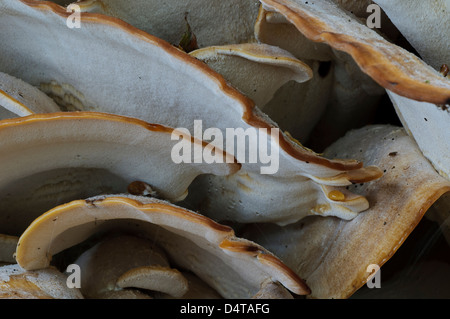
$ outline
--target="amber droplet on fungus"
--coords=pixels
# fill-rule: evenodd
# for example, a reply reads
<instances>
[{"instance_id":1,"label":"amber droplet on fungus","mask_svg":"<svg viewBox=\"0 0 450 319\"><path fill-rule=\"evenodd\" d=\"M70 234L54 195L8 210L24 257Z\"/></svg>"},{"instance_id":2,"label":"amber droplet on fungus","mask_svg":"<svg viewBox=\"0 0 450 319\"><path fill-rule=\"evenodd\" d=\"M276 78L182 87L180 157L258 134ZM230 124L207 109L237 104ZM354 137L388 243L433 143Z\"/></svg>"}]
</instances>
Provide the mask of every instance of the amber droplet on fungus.
<instances>
[{"instance_id":1,"label":"amber droplet on fungus","mask_svg":"<svg viewBox=\"0 0 450 319\"><path fill-rule=\"evenodd\" d=\"M340 201L344 201L345 199L345 195L341 192L337 190L332 190L328 195L328 196L331 200Z\"/></svg>"}]
</instances>

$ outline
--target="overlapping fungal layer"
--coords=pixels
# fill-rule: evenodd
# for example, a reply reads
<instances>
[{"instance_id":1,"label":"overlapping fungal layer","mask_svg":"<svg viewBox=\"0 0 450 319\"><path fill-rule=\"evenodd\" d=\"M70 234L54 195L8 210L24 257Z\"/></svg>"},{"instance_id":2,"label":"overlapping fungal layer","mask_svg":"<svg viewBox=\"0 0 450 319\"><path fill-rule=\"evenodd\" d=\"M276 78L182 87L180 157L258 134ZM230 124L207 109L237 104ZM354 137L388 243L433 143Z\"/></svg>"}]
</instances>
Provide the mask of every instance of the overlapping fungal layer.
<instances>
[{"instance_id":1,"label":"overlapping fungal layer","mask_svg":"<svg viewBox=\"0 0 450 319\"><path fill-rule=\"evenodd\" d=\"M448 1L442 0L427 2L413 2L406 0L398 0L394 1L382 0L374 0L383 10L400 32L417 51L423 59L435 69L439 70L443 64L450 64L450 54L448 48L448 27L450 24L450 5Z\"/></svg>"},{"instance_id":2,"label":"overlapping fungal layer","mask_svg":"<svg viewBox=\"0 0 450 319\"><path fill-rule=\"evenodd\" d=\"M365 20L359 21L353 14L361 14L360 6L367 8L367 4L353 1L319 1L315 2L295 1L264 1L255 26L256 37L259 41L279 46L291 52L298 58L313 58L321 60L334 60L341 68L338 85L334 85L335 95L333 99L337 104L326 112L314 132L322 132L340 123L343 127L336 135L350 128L345 122L355 122L360 114L370 114L373 109L369 104L379 102L380 93L365 77L355 76L359 72L351 69L359 68L385 88L403 125L409 134L414 138L425 155L443 176L449 177L450 158L447 150L449 146L450 118L448 107L450 99L448 72L448 47L445 30L449 17L448 13L449 7L442 1L417 5L409 1L376 1L383 9L392 21L388 23L384 20L382 31L386 31L386 25L392 29L392 22L420 54L420 58L394 44L375 31L365 26ZM310 141L312 144L322 146L328 139L319 134L321 140ZM350 62L349 57L356 62L357 66ZM338 55L338 50L346 53ZM425 18L422 12L428 12Z\"/></svg>"},{"instance_id":3,"label":"overlapping fungal layer","mask_svg":"<svg viewBox=\"0 0 450 319\"><path fill-rule=\"evenodd\" d=\"M85 299L78 288L69 288L67 285L67 277L54 267L33 271L27 271L16 264L11 264L0 267L0 299Z\"/></svg>"},{"instance_id":4,"label":"overlapping fungal layer","mask_svg":"<svg viewBox=\"0 0 450 319\"><path fill-rule=\"evenodd\" d=\"M432 103L420 102L409 99L398 95L392 92L388 91L388 95L390 98L403 126L411 137L413 137L424 155L433 165L440 174L450 180L450 112L444 107L439 107Z\"/></svg>"},{"instance_id":5,"label":"overlapping fungal layer","mask_svg":"<svg viewBox=\"0 0 450 319\"><path fill-rule=\"evenodd\" d=\"M393 2L380 0L375 2L379 4L407 40L418 52L424 61L440 72L443 79L449 81L448 73L450 62L450 56L446 30L450 22L450 5L445 1L436 1L428 3L423 2L417 3L402 0ZM416 101L400 96L394 92L388 91L389 96L400 119L407 131L415 140L424 154L432 163L440 174L446 178L450 178L450 112L448 111L449 103L436 105L429 103Z\"/></svg>"},{"instance_id":6,"label":"overlapping fungal layer","mask_svg":"<svg viewBox=\"0 0 450 319\"><path fill-rule=\"evenodd\" d=\"M302 83L308 81L312 78L312 71L308 65L300 61L288 52L279 48L265 44L251 43L245 43L236 45L210 46L205 48L192 51L190 55L206 63L220 74L235 87L240 90L254 101L256 105L262 108L272 99L276 91L287 82L292 81Z\"/></svg>"},{"instance_id":7,"label":"overlapping fungal layer","mask_svg":"<svg viewBox=\"0 0 450 319\"><path fill-rule=\"evenodd\" d=\"M141 277L140 282L148 288L153 284L151 278L159 282L158 276L175 276L174 280L180 288L174 291L159 287L160 291L178 296L186 293L186 282L180 274L172 269L163 255L168 255L170 263L193 273L225 298L249 298L255 295L270 282L283 284L278 289L287 289L293 293L302 295L310 292L304 282L271 253L255 243L235 236L231 228L219 224L204 216L163 201L145 197L118 195L110 195L75 201L56 207L37 218L20 237L15 258L21 267L28 270L45 268L50 265L52 256L87 239L96 233L125 231L141 238L129 238L129 243L115 249L94 248L78 259L81 268L92 274L91 269L103 269L105 275L95 280L92 276L85 279L91 281L86 287L88 295L97 296L107 292L134 285L133 280L137 277ZM135 246L134 256L121 261L122 256L131 246ZM108 259L118 261L117 267L103 267ZM153 247L152 243L163 250L163 254ZM147 238L147 244L142 244L143 238ZM113 245L105 241L104 246Z\"/></svg>"},{"instance_id":8,"label":"overlapping fungal layer","mask_svg":"<svg viewBox=\"0 0 450 319\"><path fill-rule=\"evenodd\" d=\"M80 267L83 273L81 280L81 291L85 297L106 299L111 298L128 298L129 294L134 294L136 298L151 298L155 297L176 298L190 298L189 291L198 293L197 297L212 298L221 298L218 293L194 275L171 268L165 252L149 239L129 234L119 234L107 235L90 248L85 251L73 262ZM142 292L142 288L146 290L148 294Z\"/></svg>"},{"instance_id":9,"label":"overlapping fungal layer","mask_svg":"<svg viewBox=\"0 0 450 319\"><path fill-rule=\"evenodd\" d=\"M171 157L172 146L179 142L171 138L173 128L144 122L136 119L110 114L90 112L61 113L37 114L0 122L0 167L2 178L0 184L0 232L11 235L20 235L32 220L50 208L68 201L111 192L126 192L129 185L136 181L144 182L150 185L163 197L175 202L181 200L186 196L189 185L199 174L232 174L241 168L228 153L222 152L224 163L176 164ZM205 145L201 140L187 139L186 143L203 149Z\"/></svg>"},{"instance_id":10,"label":"overlapping fungal layer","mask_svg":"<svg viewBox=\"0 0 450 319\"><path fill-rule=\"evenodd\" d=\"M35 87L19 79L4 73L0 72L0 120L20 116L26 116L31 114L56 112L61 111L59 107L51 98Z\"/></svg>"},{"instance_id":11,"label":"overlapping fungal layer","mask_svg":"<svg viewBox=\"0 0 450 319\"><path fill-rule=\"evenodd\" d=\"M84 110L110 113L134 117L148 122L188 129L192 134L195 120L201 120L204 128L217 128L223 132L228 128L244 130L262 128L269 130L278 127L254 105L253 101L228 84L223 77L201 62L162 40L133 27L120 20L103 15L88 13L81 14L82 29L69 29L65 23L69 15L62 7L47 2L6 0L1 3L2 8L0 22L2 29L1 40L9 45L1 47L0 54L5 57L20 56L9 64L0 63L0 67L33 85L45 88L47 93L62 97L61 101ZM323 180L332 180L333 187L347 186L353 182L367 182L378 178L383 174L374 167L366 168L358 161L328 159L298 144L287 135L276 132L273 136L267 131L261 133L274 153L279 154L279 168L274 175L260 175L261 163L241 162L243 170L252 180L246 193L234 188L236 181L232 179L219 179L212 181L207 201L211 206L203 206L202 212L208 215L224 208L223 217L230 217L228 202L241 203L234 206L231 213L237 215L241 221L273 221L285 223L315 212L320 204L320 214L341 216L348 219L369 206L364 198L350 194L341 201L335 201L329 197ZM315 193L306 206L303 201L288 211L273 201L269 189L277 189L289 198L307 192ZM227 192L227 205L217 202L223 189ZM259 202L257 214L249 205ZM71 39L72 46L60 45ZM20 24L21 36L16 36ZM226 146L212 143L217 147L221 148ZM121 61L111 66L111 61ZM21 69L20 65L30 66ZM339 191L345 194L345 188Z\"/></svg>"},{"instance_id":12,"label":"overlapping fungal layer","mask_svg":"<svg viewBox=\"0 0 450 319\"><path fill-rule=\"evenodd\" d=\"M288 226L260 225L256 232L267 231L262 239L253 233L249 236L273 249L299 274L306 277L316 298L348 297L367 280L366 265L371 262L382 265L394 254L431 204L449 189L448 181L439 177L405 133L391 128L368 128L354 133L330 147L323 157L305 148L292 137L290 133L301 139L323 137L316 146L335 140L341 132L362 119L386 88L407 132L415 138L421 150L443 177L448 177L449 158L439 149L447 149L448 113L444 112L449 99L448 80L436 71L442 61L428 58L435 52L445 58L447 43L439 40L444 33L423 36L415 31L405 32L410 19L423 10L400 0L398 7L377 0L435 71L410 53L388 42L341 7L359 15L369 1L362 2L333 0L301 1L263 0L255 26L255 39L266 44L253 43L252 24L257 14L258 1L240 1L229 7L222 1L212 1L222 9L217 11L200 0L163 4L162 16L139 20L143 13L155 13L145 5L155 6L154 2L94 1L77 2L83 9L81 29L68 29L65 23L69 14L61 7L37 1L18 1L4 0L0 2L1 48L0 70L17 77L9 88L38 87L56 101L62 110L100 111L128 116L175 127L192 128L193 120L203 120L204 127L239 128L277 127L273 120L289 131L268 140L281 153L280 170L274 175L259 175L261 165L244 165L242 170L228 167L229 177L200 176L192 185L187 202L217 220L229 219L242 222L273 222ZM162 258L163 270L150 261L113 276L106 290L93 293L105 298L149 298L135 288L161 291L157 296L182 295L184 283L199 279L196 275L178 272L169 267L167 259ZM59 201L45 204L52 205L88 194L72 192L73 188L66 183L76 176L78 185L91 184L93 193L121 191L132 179L126 169L123 177L82 167L68 173L36 174L25 186ZM237 54L250 74L267 74L267 63L252 65L250 48L266 47L265 60L258 54L258 62L275 60L290 53L297 57L290 61L306 74L311 73L300 60L308 64L314 75L312 79L298 79L282 86L269 101L275 86L258 82L259 92L271 93L262 99L249 84L232 78L237 48L246 50ZM226 296L242 295L256 297L291 297L290 293L271 278L266 278L257 289L254 284L215 283ZM38 93L32 91L25 103L19 97L24 94L6 94L7 108L16 110L0 114L1 118L48 111L34 108L29 98ZM198 50L209 67L169 44L177 44L181 36L204 49ZM246 253L261 251L240 241L223 240L219 246L227 252ZM20 278L16 287L20 297L49 296ZM16 237L0 237L0 257L11 263L11 246ZM26 193L12 200L17 203L27 196L38 203L18 181L16 187L8 187L8 195ZM176 292L153 286L158 278L182 287ZM428 26L447 22L441 11L432 11L439 21L422 20ZM156 194L147 184L139 181L135 193ZM170 250L172 240L178 239L166 228L164 250ZM362 167L361 162L353 160L329 160L329 158L357 158L376 166ZM359 138L364 138L374 149L359 149ZM96 198L80 203L92 209L99 203ZM323 126L329 128L330 124L341 129L324 136ZM381 177L381 171L384 167L387 177L366 185L359 185ZM295 223L310 214L340 217L332 218L311 217ZM85 260L95 259L96 252L86 251ZM387 147L390 136L401 141ZM282 63L277 60L278 70L270 74L280 75ZM441 9L443 2L435 2L431 9ZM170 256L178 255L178 248L172 248ZM232 55L223 56L224 48L232 51ZM174 12L173 20L165 18L168 12ZM278 275L288 274L283 270L273 270ZM181 239L179 247L190 248ZM6 77L0 77L0 85L7 82ZM154 229L150 227L143 233L150 234ZM68 37L74 46L66 46ZM331 101L331 109L322 108ZM399 176L399 168L408 173ZM66 232L70 239L75 230ZM9 291L12 286L4 285L4 290ZM319 126L311 131L322 116ZM284 48L276 52L274 45ZM13 223L7 227L23 227ZM110 61L121 61L112 66Z\"/></svg>"},{"instance_id":13,"label":"overlapping fungal layer","mask_svg":"<svg viewBox=\"0 0 450 319\"><path fill-rule=\"evenodd\" d=\"M389 42L376 32L365 25L343 10L332 0L311 1L291 0L260 0L266 10L277 12L281 14L299 30L306 38L319 43L326 43L334 49L345 52L351 55L361 69L383 87L398 94L415 100L439 104L446 104L450 97L450 82L442 77L438 72L415 55L400 47Z\"/></svg>"},{"instance_id":14,"label":"overlapping fungal layer","mask_svg":"<svg viewBox=\"0 0 450 319\"><path fill-rule=\"evenodd\" d=\"M280 13L266 10L262 5L255 24L255 37L260 42L283 48L299 59L306 62L311 66L318 65L315 80L309 87L298 87L289 91L285 91L275 102L281 106L283 100L289 97L289 115L281 119L277 112L286 112L286 110L276 110L276 103L271 107L275 110L269 113L273 118L278 120L279 126L288 128L296 138L305 141L315 149L321 150L343 135L347 131L367 124L376 109L385 90L368 76L364 74L349 55L334 49L325 43L314 42L306 37L288 20ZM309 111L310 118L308 124L310 128L308 136L299 129L299 123L305 122L302 117L304 110L312 108L317 112ZM305 90L306 99L300 95L296 100L292 99Z\"/></svg>"},{"instance_id":15,"label":"overlapping fungal layer","mask_svg":"<svg viewBox=\"0 0 450 319\"><path fill-rule=\"evenodd\" d=\"M83 12L95 12L117 17L146 32L174 44L187 52L201 50L191 54L195 56L202 54L202 60L206 62L246 95L254 100L259 107L286 130L298 139L304 141L317 121L322 112L326 96L328 80L324 86L321 80L295 82L298 78L293 74L294 78L284 87L270 107L264 110L264 102L281 83L276 81L274 86L268 87L274 80L267 76L267 70L278 77L282 74L286 74L285 61L286 53L274 46L270 47L266 45L263 56L260 48L264 46L255 42L254 24L260 7L260 1L245 1L221 3L202 0L178 1L162 6L149 1L134 1L132 5L124 5L123 1L110 0L100 3L96 1L82 1L76 3ZM228 54L217 55L217 60L212 58L219 50L224 53L224 47L235 46ZM256 74L260 75L258 79L249 84L250 78ZM180 42L187 42L192 48L188 50ZM291 66L304 64L299 61L292 61ZM274 62L282 68L268 68ZM307 118L309 120L299 127L298 122ZM259 52L256 57L252 52L259 47ZM241 68L237 67L236 62L240 62ZM238 78L243 76L248 82ZM182 12L187 13L183 20ZM154 10L155 6L159 8L158 12ZM206 51L209 57L205 60ZM310 65L316 70L316 65ZM238 8L239 13L234 12ZM163 15L163 18L155 15ZM282 61L276 61L279 57ZM218 60L222 62L218 66ZM238 51L236 46L241 47ZM234 21L238 17L239 21ZM242 59L236 57L240 55Z\"/></svg>"},{"instance_id":16,"label":"overlapping fungal layer","mask_svg":"<svg viewBox=\"0 0 450 319\"><path fill-rule=\"evenodd\" d=\"M259 1L255 0L230 0L226 2L219 0L193 0L179 1L175 0L162 3L158 1L134 1L130 3L120 0L108 0L104 1L89 0L77 2L83 12L94 12L116 17L148 33L156 36L177 46L187 30L187 23L195 36L199 47L244 43L251 41L254 37L253 30L253 24L258 11Z\"/></svg>"},{"instance_id":17,"label":"overlapping fungal layer","mask_svg":"<svg viewBox=\"0 0 450 319\"><path fill-rule=\"evenodd\" d=\"M364 285L373 273L369 266L382 267L396 252L414 229L428 209L444 195L450 193L450 181L439 175L423 155L415 142L402 128L388 125L375 125L352 131L327 149L326 153L340 156L344 158L358 154L359 159L380 167L386 172L382 178L369 184L351 186L370 200L372 205L367 211L350 221L344 221L334 218L322 218L314 216L284 227L267 224L251 225L242 236L257 242L273 252L307 282L312 292L310 298L349 298L357 290Z\"/></svg>"}]
</instances>

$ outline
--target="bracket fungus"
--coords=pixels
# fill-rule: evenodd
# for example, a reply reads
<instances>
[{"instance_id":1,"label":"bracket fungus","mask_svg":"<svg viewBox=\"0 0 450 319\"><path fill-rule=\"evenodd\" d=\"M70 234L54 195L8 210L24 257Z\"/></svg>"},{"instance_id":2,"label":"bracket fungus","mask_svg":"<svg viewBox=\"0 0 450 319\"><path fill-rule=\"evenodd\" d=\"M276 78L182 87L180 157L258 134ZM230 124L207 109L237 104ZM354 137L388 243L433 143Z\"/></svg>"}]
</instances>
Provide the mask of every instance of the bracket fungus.
<instances>
[{"instance_id":1,"label":"bracket fungus","mask_svg":"<svg viewBox=\"0 0 450 319\"><path fill-rule=\"evenodd\" d=\"M167 294L174 297L182 297L188 290L188 281L178 270L171 268L163 250L157 247L151 240L130 235L117 235L113 237L103 239L92 247L82 253L73 263L80 267L84 275L81 284L83 295L90 298L103 298L113 291L117 294L137 289L145 289L155 292ZM98 223L104 222L100 214Z\"/></svg>"},{"instance_id":2,"label":"bracket fungus","mask_svg":"<svg viewBox=\"0 0 450 319\"><path fill-rule=\"evenodd\" d=\"M384 8L405 37L419 50L424 62L407 51L385 40L375 30L371 30L356 20L352 15L329 1L319 1L313 4L304 2L262 1L266 6L262 6L255 28L256 38L260 41L283 47L299 58L313 58L323 60L333 60L338 50L349 53L361 69L386 88L399 117L409 133L415 138L423 152L435 165L438 170L448 176L449 161L447 147L449 138L445 136L450 127L448 114L433 106L433 103L446 104L450 96L447 88L450 82L438 72L441 65L445 63L445 56L448 52L448 45L443 37L445 33L439 32L448 21L447 9L443 2L437 2L430 4L422 2L419 7L407 1L375 1ZM361 76L355 77L358 72L354 70L350 72L335 72L341 76L337 88L344 88L340 94L337 90L332 100L337 102L342 95L342 102L326 111L316 129L329 131L331 127L336 129L338 120L343 117L343 121L354 121L362 111L368 115L367 103L377 103L377 97L382 95ZM337 1L345 7L361 14L360 6L365 6L360 2L349 1L344 3ZM436 96L441 95L440 101L416 95L423 91L429 92L436 91ZM377 72L375 68L391 66L396 74ZM341 55L344 59L338 57L334 62L342 61L354 68L347 55ZM422 19L413 19L426 10L431 13ZM304 25L306 17L318 24ZM313 145L320 146L324 144L315 139ZM397 90L398 84L405 85L405 89ZM423 26L429 26L421 28L417 26L416 20ZM393 81L394 77L400 77L401 81ZM333 135L338 136L342 133L342 129ZM393 57L390 62L384 60L388 57ZM263 7L270 8L276 12L268 11ZM417 90L416 86L423 86L422 90ZM342 127L345 131L350 127L347 125ZM380 82L379 76L387 78ZM385 85L386 80L393 85ZM350 109L350 105L355 105L355 109ZM315 134L324 139L323 134ZM334 26L330 21L337 21ZM435 124L430 129L430 122ZM337 25L343 25L338 30ZM363 88L368 85L368 90Z\"/></svg>"},{"instance_id":3,"label":"bracket fungus","mask_svg":"<svg viewBox=\"0 0 450 319\"><path fill-rule=\"evenodd\" d=\"M261 108L272 99L274 94L282 85L291 80L301 83L305 82L311 79L312 75L312 71L308 65L300 61L288 52L279 48L265 44L251 43L246 43L235 45L212 46L192 51L190 55L206 63L220 74L235 87L242 91L245 95L249 97Z\"/></svg>"},{"instance_id":4,"label":"bracket fungus","mask_svg":"<svg viewBox=\"0 0 450 319\"><path fill-rule=\"evenodd\" d=\"M244 43L250 41L253 37L253 25L259 6L259 0L229 0L225 2L221 0L188 0L182 1L176 0L161 2L160 1L136 0L131 3L121 0L88 0L77 2L83 12L94 12L116 17L148 33L156 36L173 44L178 44L186 29L186 19L196 38L200 47L229 44Z\"/></svg>"},{"instance_id":5,"label":"bracket fungus","mask_svg":"<svg viewBox=\"0 0 450 319\"><path fill-rule=\"evenodd\" d=\"M16 264L12 264L0 267L0 299L84 299L78 288L69 288L66 283L67 277L54 267L49 267L45 269L30 271L26 271Z\"/></svg>"},{"instance_id":6,"label":"bracket fungus","mask_svg":"<svg viewBox=\"0 0 450 319\"><path fill-rule=\"evenodd\" d=\"M398 0L394 2L379 0L375 3L379 4L403 35L426 62L441 73L442 80L450 83L448 76L448 68L447 64L450 63L450 56L448 48L447 33L442 31L447 29L450 24L450 4L445 1L436 1L428 3L422 2L415 4L408 1ZM436 105L432 103L422 102L406 98L388 90L387 92L402 124L408 132L415 140L424 154L433 164L438 172L443 176L450 178L450 121L450 114L448 110L449 101ZM426 16L422 12L427 12Z\"/></svg>"},{"instance_id":7,"label":"bracket fungus","mask_svg":"<svg viewBox=\"0 0 450 319\"><path fill-rule=\"evenodd\" d=\"M274 101L270 112L263 108L282 127L288 128L294 137L302 141L307 141L315 150L321 150L339 138L348 130L366 125L371 118L380 101L381 97L385 94L385 90L360 69L350 55L335 49L325 43L315 42L308 38L294 25L280 13L266 10L262 4L255 25L255 37L259 42L281 47L291 53L297 58L312 66L316 65L315 79L308 85L298 85L290 90L285 92ZM310 119L307 124L310 128L306 133L299 129L298 122L306 122L302 117L305 113L304 109L310 110L306 114ZM288 110L282 110L276 105L283 105L282 101L290 99ZM280 118L279 112L286 113L285 118ZM302 96L301 91L306 91ZM295 119L296 123L292 123Z\"/></svg>"},{"instance_id":8,"label":"bracket fungus","mask_svg":"<svg viewBox=\"0 0 450 319\"><path fill-rule=\"evenodd\" d=\"M83 295L89 298L98 298L107 299L112 297L117 298L129 298L130 293L136 298L173 298L196 299L201 298L214 299L222 298L216 291L194 274L171 268L165 251L156 245L154 240L131 234L124 233L110 233L103 237L90 248L83 252L74 262L84 273L81 284Z\"/></svg>"},{"instance_id":9,"label":"bracket fungus","mask_svg":"<svg viewBox=\"0 0 450 319\"><path fill-rule=\"evenodd\" d=\"M450 179L450 112L444 108L440 108L431 103L421 102L415 101L398 95L392 92L388 91L389 96L403 126L411 137L413 137L424 155L434 166L437 171L443 176Z\"/></svg>"},{"instance_id":10,"label":"bracket fungus","mask_svg":"<svg viewBox=\"0 0 450 319\"><path fill-rule=\"evenodd\" d=\"M7 64L0 61L0 69L6 69L37 87L43 83L51 88L56 86L58 90L70 87L65 96L65 101L71 104L74 99L84 110L110 113L138 118L151 123L158 123L192 132L196 121L201 120L205 127L219 129L222 139L227 128L245 132L250 130L261 132L259 142L271 146L276 163L267 170L273 170L275 174L268 176L261 175L261 170L267 169L263 163L237 159L253 181L249 191L243 192L235 188L234 178L209 180L214 186L210 187L207 200L212 206L203 206L203 213L218 212L223 206L223 216L229 217L229 201L245 203L234 206L232 214L238 216L240 220L256 221L260 218L248 204L259 202L258 211L265 221L288 222L299 219L307 214L316 212L313 208L320 204L323 215L353 216L368 207L368 202L362 198L358 201L331 202L326 194L316 191L318 203L308 199L309 205L305 206L303 201L287 210L272 200L269 192L256 189L256 185L264 185L261 189L282 189L283 194L293 197L315 187L305 175L328 179L336 176L345 177L351 170L356 182L367 182L381 177L382 172L374 167L365 167L358 161L328 159L298 144L287 135L279 132L276 125L256 107L253 101L228 84L222 76L200 61L166 42L113 17L86 12L80 17L83 27L75 30L66 27L65 22L69 15L63 8L52 3L27 0L17 1L3 0L0 14L1 40L9 45L0 47L0 55L7 57L20 55L19 59ZM210 144L235 156L237 146L225 146L217 136ZM59 45L68 38L72 40L70 47ZM33 65L33 72L29 72L19 65ZM121 61L112 71L111 61ZM82 58L83 64L76 58L66 59L67 55ZM226 189L227 198L221 198L222 189ZM21 37L15 35L20 24ZM294 215L298 211L297 217L288 216L283 218L284 214ZM347 179L341 187L352 183ZM34 23L22 24L23 19ZM118 87L125 87L130 89L120 91ZM45 50L37 49L45 44ZM224 206L220 200L224 200L228 203ZM47 35L48 30L52 31L52 36ZM53 52L52 57L44 52ZM45 35L46 41L39 41ZM33 50L29 43L35 43ZM66 72L59 72L62 66ZM226 140L228 145L235 142ZM112 72L121 76L111 76ZM135 58L129 59L130 53ZM284 187L288 182L290 187Z\"/></svg>"},{"instance_id":11,"label":"bracket fungus","mask_svg":"<svg viewBox=\"0 0 450 319\"><path fill-rule=\"evenodd\" d=\"M413 2L406 0L397 0L393 1L383 0L374 0L374 2L380 6L393 23L407 40L417 51L424 60L437 70L440 70L441 65L450 63L450 54L448 48L448 30L450 23L450 5L448 1L442 0L427 2Z\"/></svg>"},{"instance_id":12,"label":"bracket fungus","mask_svg":"<svg viewBox=\"0 0 450 319\"><path fill-rule=\"evenodd\" d=\"M25 82L19 79L4 73L0 72L0 120L20 116L26 116L31 114L56 112L60 111L59 106L49 97L40 90Z\"/></svg>"},{"instance_id":13,"label":"bracket fungus","mask_svg":"<svg viewBox=\"0 0 450 319\"><path fill-rule=\"evenodd\" d=\"M386 170L384 177L368 185L355 185L350 188L357 188L361 194L366 194L372 203L370 208L350 221L345 221L334 218L309 217L297 223L281 227L269 224L249 225L242 235L262 245L274 253L300 276L305 279L312 292L310 298L348 298L367 282L372 272L367 270L370 265L382 267L395 253L407 238L433 203L450 191L450 181L439 175L422 154L414 140L408 136L403 128L386 125L375 125L352 131L328 148L325 152L336 154L344 158L359 154L359 158Z\"/></svg>"},{"instance_id":14,"label":"bracket fungus","mask_svg":"<svg viewBox=\"0 0 450 319\"><path fill-rule=\"evenodd\" d=\"M109 195L71 202L54 208L35 219L21 236L17 247L16 260L21 267L28 270L45 268L49 266L53 255L87 239L94 233L110 231L125 231L148 239L163 250L172 263L195 274L225 298L249 298L258 293L262 285L267 280L278 282L295 294L303 295L310 292L306 284L276 257L264 248L248 240L236 237L230 227L219 224L204 216L166 202L152 198L120 195ZM142 260L135 265L128 259L117 266L119 275L126 276L117 278L119 284L134 280L142 264ZM155 251L149 252L144 244L137 248L145 252L134 258L145 259L150 267L157 259L160 266L167 267L160 255L155 257ZM123 275L129 271L119 265L124 263L133 269L137 268L133 274ZM86 257L80 256L80 265L89 264L93 257L84 262ZM114 255L115 251L106 249L104 253ZM116 268L110 267L107 272L114 273ZM179 288L177 294L182 292L185 288Z\"/></svg>"},{"instance_id":15,"label":"bracket fungus","mask_svg":"<svg viewBox=\"0 0 450 319\"><path fill-rule=\"evenodd\" d=\"M260 43L265 43L285 49L299 59L305 60L330 61L333 59L333 53L331 47L324 43L312 41L305 36L302 32L283 15L281 13L270 10L262 4L261 4L257 18L255 22L255 38Z\"/></svg>"},{"instance_id":16,"label":"bracket fungus","mask_svg":"<svg viewBox=\"0 0 450 319\"><path fill-rule=\"evenodd\" d=\"M333 0L324 0L312 2L296 0L261 0L265 9L280 13L289 21L307 38L313 41L327 44L334 49L348 53L355 61L362 70L383 87L397 94L419 101L441 104L447 103L450 97L450 83L446 80L434 69L412 53L388 41L376 32L360 22L341 8Z\"/></svg>"},{"instance_id":17,"label":"bracket fungus","mask_svg":"<svg viewBox=\"0 0 450 319\"><path fill-rule=\"evenodd\" d=\"M184 163L176 164L171 158L171 147L178 142L172 139L172 128L116 115L91 112L59 113L37 114L15 119L3 120L0 124L0 169L2 177L0 184L1 195L0 216L0 231L6 234L20 234L33 219L50 208L70 200L112 192L126 192L129 184L135 181L147 182L164 198L173 201L180 201L186 196L189 185L199 174L232 174L241 167L229 154L222 152L224 159L223 163ZM203 149L206 145L201 141L192 138L184 141Z\"/></svg>"},{"instance_id":18,"label":"bracket fungus","mask_svg":"<svg viewBox=\"0 0 450 319\"><path fill-rule=\"evenodd\" d=\"M74 1L0 0L0 221L0 298L103 298L108 299L191 298L349 298L372 277L367 266L384 266L406 241L424 215L440 223L448 241L449 175L449 113L450 89L446 29L449 7L443 0L413 5L408 1L357 0L211 0L157 1L91 0ZM78 264L83 270L81 290L67 289L63 268L69 261ZM368 8L376 3L382 7L382 28L368 26ZM384 126L386 105L396 118Z\"/></svg>"}]
</instances>

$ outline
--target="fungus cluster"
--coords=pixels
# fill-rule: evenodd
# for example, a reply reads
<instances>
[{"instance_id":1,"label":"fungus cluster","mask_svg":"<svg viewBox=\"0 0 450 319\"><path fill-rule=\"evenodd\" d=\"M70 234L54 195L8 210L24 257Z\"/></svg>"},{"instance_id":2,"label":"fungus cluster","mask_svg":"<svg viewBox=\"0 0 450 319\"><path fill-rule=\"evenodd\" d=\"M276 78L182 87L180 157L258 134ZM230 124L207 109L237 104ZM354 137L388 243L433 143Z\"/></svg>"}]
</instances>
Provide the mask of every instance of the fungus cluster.
<instances>
[{"instance_id":1,"label":"fungus cluster","mask_svg":"<svg viewBox=\"0 0 450 319\"><path fill-rule=\"evenodd\" d=\"M450 102L450 81L440 70L450 49L442 33L410 27L411 18L430 28L449 22L449 7L442 1L413 7L406 1L373 1L381 7L382 28L374 29L365 24L368 14L364 9L373 2L325 0L186 0L164 1L83 0L72 3L79 11L73 17L68 1L0 0L0 231L0 298L93 298L97 299L200 298L349 298L369 280L368 265L382 266L393 256L427 213L442 221L448 218L450 183L450 117L444 106ZM264 160L249 161L254 146L277 156L277 171L263 174ZM80 287L67 287L69 264L80 268ZM193 150L190 161L173 160L177 144ZM394 124L382 118L387 106L399 118ZM214 134L195 134L198 120ZM218 139L231 129L239 141ZM434 14L427 19L417 19L426 8ZM243 156L238 156L240 137L246 147ZM213 154L215 161L203 161L198 155ZM78 19L79 27L68 26L68 19ZM264 137L253 141L250 132L257 132ZM414 48L404 45L405 38Z\"/></svg>"}]
</instances>

